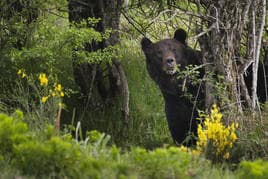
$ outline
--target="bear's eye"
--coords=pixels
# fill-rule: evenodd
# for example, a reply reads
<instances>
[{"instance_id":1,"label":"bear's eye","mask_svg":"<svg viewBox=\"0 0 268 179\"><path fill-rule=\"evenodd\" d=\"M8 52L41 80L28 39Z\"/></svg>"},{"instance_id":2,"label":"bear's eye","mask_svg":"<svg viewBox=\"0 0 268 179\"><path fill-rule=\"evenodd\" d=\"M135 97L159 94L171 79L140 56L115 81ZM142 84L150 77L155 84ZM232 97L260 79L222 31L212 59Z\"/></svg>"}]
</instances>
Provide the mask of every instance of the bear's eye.
<instances>
[{"instance_id":1,"label":"bear's eye","mask_svg":"<svg viewBox=\"0 0 268 179\"><path fill-rule=\"evenodd\" d=\"M162 51L161 50L157 50L157 54L160 55L162 54Z\"/></svg>"}]
</instances>

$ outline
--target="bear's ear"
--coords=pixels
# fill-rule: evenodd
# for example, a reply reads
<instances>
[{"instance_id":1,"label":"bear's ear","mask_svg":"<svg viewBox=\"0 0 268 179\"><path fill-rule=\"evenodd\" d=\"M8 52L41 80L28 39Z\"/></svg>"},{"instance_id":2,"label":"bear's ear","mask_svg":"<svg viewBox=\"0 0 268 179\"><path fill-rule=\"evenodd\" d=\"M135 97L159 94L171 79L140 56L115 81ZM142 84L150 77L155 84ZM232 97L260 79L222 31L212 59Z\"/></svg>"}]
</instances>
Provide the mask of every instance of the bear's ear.
<instances>
[{"instance_id":1,"label":"bear's ear","mask_svg":"<svg viewBox=\"0 0 268 179\"><path fill-rule=\"evenodd\" d=\"M179 29L175 31L174 35L174 39L175 39L185 45L186 45L186 41L187 35L186 31L182 29Z\"/></svg>"},{"instance_id":2,"label":"bear's ear","mask_svg":"<svg viewBox=\"0 0 268 179\"><path fill-rule=\"evenodd\" d=\"M145 37L143 37L141 41L141 46L143 51L145 51L152 43L153 42L149 39Z\"/></svg>"}]
</instances>

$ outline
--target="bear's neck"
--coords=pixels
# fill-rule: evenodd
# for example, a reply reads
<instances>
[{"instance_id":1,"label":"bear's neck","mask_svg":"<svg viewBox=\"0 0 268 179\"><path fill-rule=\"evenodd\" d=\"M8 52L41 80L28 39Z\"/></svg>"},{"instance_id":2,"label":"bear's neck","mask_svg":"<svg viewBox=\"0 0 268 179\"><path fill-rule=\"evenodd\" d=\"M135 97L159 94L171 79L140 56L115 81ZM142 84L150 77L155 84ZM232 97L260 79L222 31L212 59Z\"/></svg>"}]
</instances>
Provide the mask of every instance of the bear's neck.
<instances>
[{"instance_id":1,"label":"bear's neck","mask_svg":"<svg viewBox=\"0 0 268 179\"><path fill-rule=\"evenodd\" d=\"M162 76L162 78L158 79L158 81L157 83L160 89L164 96L167 95L172 96L174 98L178 98L182 93L182 89L180 89L181 83L183 83L182 80L177 79L177 76L175 75L171 76L169 75L165 75L167 76Z\"/></svg>"}]
</instances>

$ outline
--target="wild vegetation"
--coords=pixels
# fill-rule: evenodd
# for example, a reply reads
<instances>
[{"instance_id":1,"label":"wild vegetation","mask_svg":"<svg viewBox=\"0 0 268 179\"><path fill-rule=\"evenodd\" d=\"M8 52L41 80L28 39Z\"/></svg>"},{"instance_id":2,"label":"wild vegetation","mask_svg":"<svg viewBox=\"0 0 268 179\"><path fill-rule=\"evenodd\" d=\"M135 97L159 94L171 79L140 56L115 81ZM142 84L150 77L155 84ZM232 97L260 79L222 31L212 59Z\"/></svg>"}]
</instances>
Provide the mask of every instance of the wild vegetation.
<instances>
[{"instance_id":1,"label":"wild vegetation","mask_svg":"<svg viewBox=\"0 0 268 179\"><path fill-rule=\"evenodd\" d=\"M173 35L174 30L181 26L189 32L188 44L194 48L201 48L208 63L224 64L230 59L250 59L252 49L260 52L259 57L255 54L254 58L265 64L267 60L267 29L262 24L264 9L256 17L251 14L249 21L238 21L241 14L247 15L266 7L266 1L256 1L254 5L251 1L234 0L235 6L229 1L218 1L219 3L207 1L128 1L124 4L120 1L112 1L120 4L119 9L114 8L106 12L120 11L121 20L118 25L110 24L110 16L105 13L105 22L99 17L87 17L70 19L68 2L64 0L51 1L39 0L9 1L5 0L0 2L0 144L0 178L172 178L268 178L268 119L268 103L259 103L253 94L256 90L246 93L242 78L245 70L235 72L235 67L228 63L227 68L221 69L217 66L213 67L207 75L207 89L213 96L215 104L200 113L198 130L196 146L188 147L174 145L165 118L163 98L158 88L150 78L146 69L145 58L141 50L140 41L144 34L154 40L159 40ZM224 27L225 23L241 29L237 35L240 40L225 43L233 29ZM257 45L259 41L255 39L255 47L250 42L252 29L261 38L262 46ZM230 21L229 9L236 15L235 21ZM113 35L118 36L118 40L110 39ZM217 11L223 5L227 6L221 11ZM238 83L229 83L236 78ZM212 43L218 43L216 47L212 47ZM81 85L84 79L88 84ZM218 19L212 18L218 13ZM241 7L248 7L247 12ZM243 89L245 93L238 95ZM231 75L225 74L226 69ZM246 68L247 61L242 66ZM78 76L83 80L77 81ZM254 20L255 26L250 24Z\"/></svg>"}]
</instances>

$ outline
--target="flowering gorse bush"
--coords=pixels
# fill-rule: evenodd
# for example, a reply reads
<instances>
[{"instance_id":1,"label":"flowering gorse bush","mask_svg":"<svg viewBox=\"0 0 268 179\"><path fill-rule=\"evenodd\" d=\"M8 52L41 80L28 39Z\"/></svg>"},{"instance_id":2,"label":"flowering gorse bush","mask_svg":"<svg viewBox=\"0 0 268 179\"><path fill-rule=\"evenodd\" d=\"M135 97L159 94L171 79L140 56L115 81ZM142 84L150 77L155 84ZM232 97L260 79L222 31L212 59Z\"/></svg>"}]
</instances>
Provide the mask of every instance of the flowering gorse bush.
<instances>
[{"instance_id":1,"label":"flowering gorse bush","mask_svg":"<svg viewBox=\"0 0 268 179\"><path fill-rule=\"evenodd\" d=\"M197 134L198 132L197 150L201 152L205 152L208 158L210 158L214 161L220 161L228 159L230 156L230 151L233 146L234 142L237 140L236 129L238 128L238 124L236 123L231 123L233 124L227 126L223 125L222 120L223 115L219 112L219 108L215 105L213 105L211 110L211 114L205 117L205 119L202 123L198 125L198 129Z\"/></svg>"}]
</instances>

